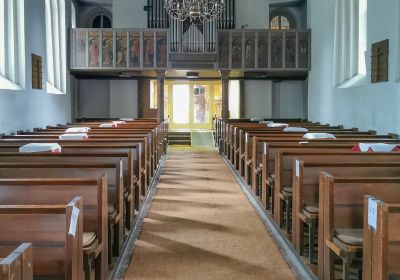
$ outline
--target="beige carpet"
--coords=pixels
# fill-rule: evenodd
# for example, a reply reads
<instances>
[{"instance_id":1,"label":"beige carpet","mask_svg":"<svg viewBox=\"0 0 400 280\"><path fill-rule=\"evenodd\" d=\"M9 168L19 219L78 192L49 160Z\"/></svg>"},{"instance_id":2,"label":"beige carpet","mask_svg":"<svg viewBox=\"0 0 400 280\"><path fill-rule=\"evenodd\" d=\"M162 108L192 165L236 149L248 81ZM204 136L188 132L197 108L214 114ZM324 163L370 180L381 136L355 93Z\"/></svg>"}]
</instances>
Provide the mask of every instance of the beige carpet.
<instances>
[{"instance_id":1,"label":"beige carpet","mask_svg":"<svg viewBox=\"0 0 400 280\"><path fill-rule=\"evenodd\" d=\"M172 148L168 156L166 165L155 197L129 267L125 279L129 280L134 279L295 279L294 275L271 238L266 231L264 226L245 197L226 165L215 150L208 149Z\"/></svg>"}]
</instances>

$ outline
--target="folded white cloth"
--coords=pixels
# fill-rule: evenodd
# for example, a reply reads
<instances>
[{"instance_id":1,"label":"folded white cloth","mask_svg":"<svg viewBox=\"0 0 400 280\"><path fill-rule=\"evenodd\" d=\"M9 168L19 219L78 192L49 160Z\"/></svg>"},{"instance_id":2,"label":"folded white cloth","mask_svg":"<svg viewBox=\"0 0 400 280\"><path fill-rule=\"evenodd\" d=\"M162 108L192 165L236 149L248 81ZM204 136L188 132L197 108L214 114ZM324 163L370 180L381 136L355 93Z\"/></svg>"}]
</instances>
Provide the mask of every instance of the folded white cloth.
<instances>
[{"instance_id":1,"label":"folded white cloth","mask_svg":"<svg viewBox=\"0 0 400 280\"><path fill-rule=\"evenodd\" d=\"M266 127L275 128L285 128L289 126L288 124L284 123L271 123L266 125L268 126Z\"/></svg>"},{"instance_id":2,"label":"folded white cloth","mask_svg":"<svg viewBox=\"0 0 400 280\"><path fill-rule=\"evenodd\" d=\"M300 127L287 127L283 129L283 132L308 132L308 129Z\"/></svg>"},{"instance_id":3,"label":"folded white cloth","mask_svg":"<svg viewBox=\"0 0 400 280\"><path fill-rule=\"evenodd\" d=\"M59 140L84 140L89 138L87 133L74 133L72 134L65 134L59 135Z\"/></svg>"},{"instance_id":4,"label":"folded white cloth","mask_svg":"<svg viewBox=\"0 0 400 280\"><path fill-rule=\"evenodd\" d=\"M262 119L260 118L251 118L250 121L262 121Z\"/></svg>"},{"instance_id":5,"label":"folded white cloth","mask_svg":"<svg viewBox=\"0 0 400 280\"><path fill-rule=\"evenodd\" d=\"M379 143L360 143L358 144L352 148L352 151L367 152L396 152L400 151L400 149L397 145L393 144Z\"/></svg>"},{"instance_id":6,"label":"folded white cloth","mask_svg":"<svg viewBox=\"0 0 400 280\"><path fill-rule=\"evenodd\" d=\"M133 121L136 119L132 118L120 118L120 121Z\"/></svg>"},{"instance_id":7,"label":"folded white cloth","mask_svg":"<svg viewBox=\"0 0 400 280\"><path fill-rule=\"evenodd\" d=\"M258 123L263 124L271 124L275 122L271 121L261 121Z\"/></svg>"},{"instance_id":8,"label":"folded white cloth","mask_svg":"<svg viewBox=\"0 0 400 280\"><path fill-rule=\"evenodd\" d=\"M109 123L103 123L98 126L101 128L107 128L118 127L118 124L116 123L111 122Z\"/></svg>"},{"instance_id":9,"label":"folded white cloth","mask_svg":"<svg viewBox=\"0 0 400 280\"><path fill-rule=\"evenodd\" d=\"M112 123L114 123L118 125L119 124L126 124L126 122L124 121L118 120L120 121L112 121Z\"/></svg>"},{"instance_id":10,"label":"folded white cloth","mask_svg":"<svg viewBox=\"0 0 400 280\"><path fill-rule=\"evenodd\" d=\"M302 137L305 139L336 139L336 138L333 134L327 133L307 133Z\"/></svg>"},{"instance_id":11,"label":"folded white cloth","mask_svg":"<svg viewBox=\"0 0 400 280\"><path fill-rule=\"evenodd\" d=\"M86 133L90 131L92 129L89 127L73 127L66 129L65 132L68 133Z\"/></svg>"},{"instance_id":12,"label":"folded white cloth","mask_svg":"<svg viewBox=\"0 0 400 280\"><path fill-rule=\"evenodd\" d=\"M22 153L29 153L44 152L61 153L62 148L61 147L59 144L55 143L31 143L24 145L19 148L19 152Z\"/></svg>"}]
</instances>

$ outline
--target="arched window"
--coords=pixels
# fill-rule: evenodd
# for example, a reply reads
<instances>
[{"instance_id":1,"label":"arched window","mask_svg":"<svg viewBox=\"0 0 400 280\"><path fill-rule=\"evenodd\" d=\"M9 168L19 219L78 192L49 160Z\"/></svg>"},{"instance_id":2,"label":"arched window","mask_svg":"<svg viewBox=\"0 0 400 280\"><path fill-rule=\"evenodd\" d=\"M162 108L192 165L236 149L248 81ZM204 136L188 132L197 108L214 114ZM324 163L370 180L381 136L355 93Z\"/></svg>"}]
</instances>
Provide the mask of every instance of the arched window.
<instances>
[{"instance_id":1,"label":"arched window","mask_svg":"<svg viewBox=\"0 0 400 280\"><path fill-rule=\"evenodd\" d=\"M47 87L48 93L59 94L65 94L66 92L66 35L65 4L65 0L46 0L45 4L46 38L47 66Z\"/></svg>"},{"instance_id":2,"label":"arched window","mask_svg":"<svg viewBox=\"0 0 400 280\"><path fill-rule=\"evenodd\" d=\"M270 25L270 29L278 30L282 30L293 29L294 27L291 23L288 17L284 15L275 15L271 20Z\"/></svg>"},{"instance_id":3,"label":"arched window","mask_svg":"<svg viewBox=\"0 0 400 280\"><path fill-rule=\"evenodd\" d=\"M92 28L111 28L111 20L107 15L101 14L96 16L95 16L92 22Z\"/></svg>"},{"instance_id":4,"label":"arched window","mask_svg":"<svg viewBox=\"0 0 400 280\"><path fill-rule=\"evenodd\" d=\"M4 89L19 90L25 86L25 52L24 19L24 0L0 0L0 89Z\"/></svg>"}]
</instances>

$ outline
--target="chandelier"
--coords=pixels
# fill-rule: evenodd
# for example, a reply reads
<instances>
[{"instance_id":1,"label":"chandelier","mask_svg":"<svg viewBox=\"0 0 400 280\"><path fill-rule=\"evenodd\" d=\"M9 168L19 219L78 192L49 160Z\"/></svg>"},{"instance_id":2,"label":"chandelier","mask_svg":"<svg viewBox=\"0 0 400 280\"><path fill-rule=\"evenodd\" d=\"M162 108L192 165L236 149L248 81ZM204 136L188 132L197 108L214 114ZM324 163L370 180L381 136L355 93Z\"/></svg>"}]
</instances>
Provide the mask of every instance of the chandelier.
<instances>
[{"instance_id":1,"label":"chandelier","mask_svg":"<svg viewBox=\"0 0 400 280\"><path fill-rule=\"evenodd\" d=\"M223 12L224 8L224 4L225 0L165 0L164 6L167 12L171 18L176 19L180 21L184 21L189 18L191 22L196 21L201 21L201 22L205 19L211 21L215 19Z\"/></svg>"}]
</instances>

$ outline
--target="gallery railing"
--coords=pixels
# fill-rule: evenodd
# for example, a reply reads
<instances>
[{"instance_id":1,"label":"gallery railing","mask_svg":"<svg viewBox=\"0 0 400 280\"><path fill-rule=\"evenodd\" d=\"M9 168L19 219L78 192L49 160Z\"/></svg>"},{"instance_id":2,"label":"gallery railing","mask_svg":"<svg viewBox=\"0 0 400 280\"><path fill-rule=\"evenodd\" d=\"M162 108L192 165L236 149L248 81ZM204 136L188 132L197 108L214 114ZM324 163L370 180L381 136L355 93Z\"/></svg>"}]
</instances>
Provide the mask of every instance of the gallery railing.
<instances>
[{"instance_id":1,"label":"gallery railing","mask_svg":"<svg viewBox=\"0 0 400 280\"><path fill-rule=\"evenodd\" d=\"M186 60L190 62L190 55L195 55L198 62L198 55L216 54L212 64L214 69L262 70L267 71L272 70L297 70L308 71L310 63L310 30L219 30L214 34L210 34L209 41L200 36L197 29L186 38L181 35L176 37L169 29L73 29L71 35L71 55L70 68L83 70L108 69L171 69L174 65L170 59L172 54L184 54ZM200 41L200 45L191 44L196 41Z\"/></svg>"},{"instance_id":2,"label":"gallery railing","mask_svg":"<svg viewBox=\"0 0 400 280\"><path fill-rule=\"evenodd\" d=\"M130 30L114 29L73 29L71 41L72 45L71 52L71 69L97 69L132 68L136 69L147 68L159 68L163 69L167 68L168 38L168 29L134 29Z\"/></svg>"},{"instance_id":3,"label":"gallery railing","mask_svg":"<svg viewBox=\"0 0 400 280\"><path fill-rule=\"evenodd\" d=\"M310 40L310 30L228 30L230 31L221 30L218 34L218 69L252 69L275 70L283 69L288 70L309 70Z\"/></svg>"}]
</instances>

